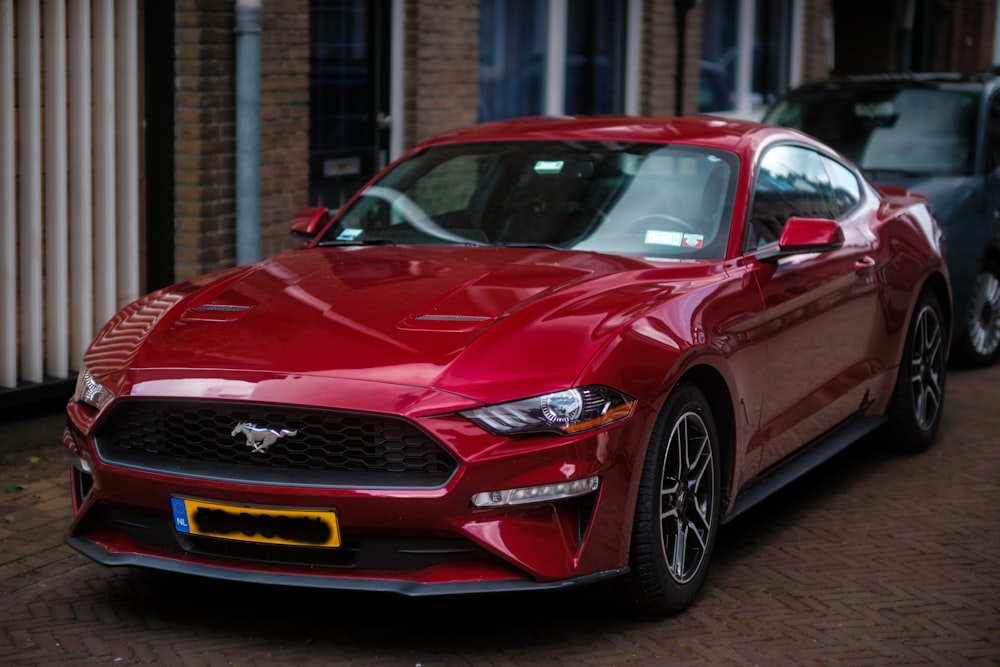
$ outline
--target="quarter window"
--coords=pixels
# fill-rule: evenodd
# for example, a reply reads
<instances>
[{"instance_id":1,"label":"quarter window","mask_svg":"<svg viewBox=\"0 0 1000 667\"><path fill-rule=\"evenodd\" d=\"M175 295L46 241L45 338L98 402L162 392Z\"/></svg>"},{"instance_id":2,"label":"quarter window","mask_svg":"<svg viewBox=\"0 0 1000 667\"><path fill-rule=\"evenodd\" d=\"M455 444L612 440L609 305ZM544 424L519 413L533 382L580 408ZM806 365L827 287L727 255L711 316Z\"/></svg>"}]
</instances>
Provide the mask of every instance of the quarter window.
<instances>
[{"instance_id":1,"label":"quarter window","mask_svg":"<svg viewBox=\"0 0 1000 667\"><path fill-rule=\"evenodd\" d=\"M858 204L861 198L861 189L855 174L843 165L822 155L821 159L830 177L831 189L830 195L832 200L832 204L837 218L849 212Z\"/></svg>"}]
</instances>

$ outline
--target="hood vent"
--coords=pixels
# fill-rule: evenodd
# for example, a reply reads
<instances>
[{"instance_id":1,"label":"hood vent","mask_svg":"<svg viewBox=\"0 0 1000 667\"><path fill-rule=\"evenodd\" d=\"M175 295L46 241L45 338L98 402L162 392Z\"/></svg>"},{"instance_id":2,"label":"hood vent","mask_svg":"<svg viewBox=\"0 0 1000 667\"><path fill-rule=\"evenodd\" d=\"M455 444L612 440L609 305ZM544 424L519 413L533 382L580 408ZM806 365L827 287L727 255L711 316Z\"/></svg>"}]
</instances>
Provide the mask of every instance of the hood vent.
<instances>
[{"instance_id":1,"label":"hood vent","mask_svg":"<svg viewBox=\"0 0 1000 667\"><path fill-rule=\"evenodd\" d=\"M236 320L240 318L250 310L251 306L221 303L208 303L192 307L185 315L185 319L194 320L219 322Z\"/></svg>"},{"instance_id":2,"label":"hood vent","mask_svg":"<svg viewBox=\"0 0 1000 667\"><path fill-rule=\"evenodd\" d=\"M198 311L223 312L241 312L249 310L249 306L244 306L224 304L203 304L192 309Z\"/></svg>"},{"instance_id":3,"label":"hood vent","mask_svg":"<svg viewBox=\"0 0 1000 667\"><path fill-rule=\"evenodd\" d=\"M436 331L443 332L470 332L488 325L496 319L488 316L471 315L430 314L425 313L417 315L412 315L399 323L398 328L405 330Z\"/></svg>"},{"instance_id":4,"label":"hood vent","mask_svg":"<svg viewBox=\"0 0 1000 667\"><path fill-rule=\"evenodd\" d=\"M444 315L434 315L427 314L414 317L414 320L419 321L446 322L472 323L488 321L491 318L483 316Z\"/></svg>"}]
</instances>

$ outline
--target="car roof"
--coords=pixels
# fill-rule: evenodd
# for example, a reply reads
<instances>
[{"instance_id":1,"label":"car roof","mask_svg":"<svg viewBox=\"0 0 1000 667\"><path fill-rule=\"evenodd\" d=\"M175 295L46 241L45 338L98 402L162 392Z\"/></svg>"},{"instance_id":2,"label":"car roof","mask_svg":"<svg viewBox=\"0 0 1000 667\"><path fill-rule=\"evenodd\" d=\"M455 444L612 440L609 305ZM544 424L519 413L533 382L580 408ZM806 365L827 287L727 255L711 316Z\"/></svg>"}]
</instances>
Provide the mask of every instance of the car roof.
<instances>
[{"instance_id":1,"label":"car roof","mask_svg":"<svg viewBox=\"0 0 1000 667\"><path fill-rule=\"evenodd\" d=\"M636 142L684 144L718 148L738 152L776 135L799 139L807 137L793 130L778 128L748 121L711 116L668 117L600 116L551 117L537 116L481 124L442 133L425 141L419 148L450 143L537 140Z\"/></svg>"},{"instance_id":2,"label":"car roof","mask_svg":"<svg viewBox=\"0 0 1000 667\"><path fill-rule=\"evenodd\" d=\"M805 84L797 88L793 93L823 90L847 89L857 87L868 88L886 84L907 87L953 87L978 88L990 90L1000 87L1000 69L973 73L949 72L913 72L875 73L835 76L823 81Z\"/></svg>"}]
</instances>

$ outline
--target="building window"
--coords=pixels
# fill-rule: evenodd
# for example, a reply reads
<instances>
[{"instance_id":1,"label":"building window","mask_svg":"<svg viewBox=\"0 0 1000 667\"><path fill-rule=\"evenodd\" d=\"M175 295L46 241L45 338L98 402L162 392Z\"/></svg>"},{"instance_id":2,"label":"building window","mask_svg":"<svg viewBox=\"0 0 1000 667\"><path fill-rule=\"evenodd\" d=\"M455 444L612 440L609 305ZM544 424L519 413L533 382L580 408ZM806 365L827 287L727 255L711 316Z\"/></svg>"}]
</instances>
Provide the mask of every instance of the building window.
<instances>
[{"instance_id":1,"label":"building window","mask_svg":"<svg viewBox=\"0 0 1000 667\"><path fill-rule=\"evenodd\" d=\"M568 3L568 22L564 114L606 114L622 112L623 88L624 82L622 74L625 43L625 4L615 0L574 0Z\"/></svg>"},{"instance_id":2,"label":"building window","mask_svg":"<svg viewBox=\"0 0 1000 667\"><path fill-rule=\"evenodd\" d=\"M530 0L484 0L480 6L480 120L485 121L537 114L542 112L547 48L547 3Z\"/></svg>"},{"instance_id":3,"label":"building window","mask_svg":"<svg viewBox=\"0 0 1000 667\"><path fill-rule=\"evenodd\" d=\"M622 112L624 103L625 30L627 5L613 0L548 0L482 0L480 7L480 82L479 120L487 121L539 114L605 114Z\"/></svg>"},{"instance_id":4,"label":"building window","mask_svg":"<svg viewBox=\"0 0 1000 667\"><path fill-rule=\"evenodd\" d=\"M733 112L742 116L757 116L790 87L791 45L793 37L793 0L704 0L699 105L699 112Z\"/></svg>"}]
</instances>

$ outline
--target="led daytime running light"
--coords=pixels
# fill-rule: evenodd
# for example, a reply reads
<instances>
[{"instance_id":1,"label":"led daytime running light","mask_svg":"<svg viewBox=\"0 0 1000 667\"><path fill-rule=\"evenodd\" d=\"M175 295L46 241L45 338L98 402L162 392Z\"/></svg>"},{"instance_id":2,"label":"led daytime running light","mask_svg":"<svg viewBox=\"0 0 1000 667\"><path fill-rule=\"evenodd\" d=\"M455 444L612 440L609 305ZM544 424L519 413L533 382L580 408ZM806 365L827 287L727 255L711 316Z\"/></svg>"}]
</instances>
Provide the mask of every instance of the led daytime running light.
<instances>
[{"instance_id":1,"label":"led daytime running light","mask_svg":"<svg viewBox=\"0 0 1000 667\"><path fill-rule=\"evenodd\" d=\"M557 501L587 495L598 490L600 483L600 479L597 475L584 479L511 489L483 492L475 494L470 501L475 508L492 508Z\"/></svg>"}]
</instances>

